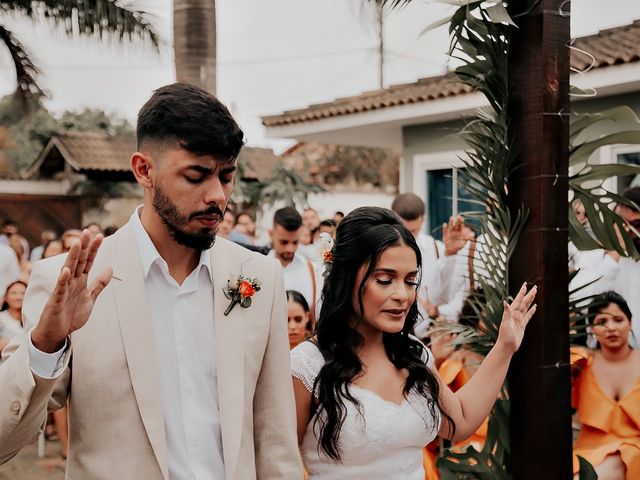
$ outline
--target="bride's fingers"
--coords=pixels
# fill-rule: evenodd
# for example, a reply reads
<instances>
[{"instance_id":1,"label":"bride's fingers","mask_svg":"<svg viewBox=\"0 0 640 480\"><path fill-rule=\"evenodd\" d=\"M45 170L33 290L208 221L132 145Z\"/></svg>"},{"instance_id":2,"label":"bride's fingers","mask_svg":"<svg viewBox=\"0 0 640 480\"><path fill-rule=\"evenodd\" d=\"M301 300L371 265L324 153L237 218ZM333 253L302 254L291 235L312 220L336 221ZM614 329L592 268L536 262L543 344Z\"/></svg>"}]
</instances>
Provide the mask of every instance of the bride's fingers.
<instances>
[{"instance_id":1,"label":"bride's fingers","mask_svg":"<svg viewBox=\"0 0 640 480\"><path fill-rule=\"evenodd\" d=\"M525 296L526 292L526 283L524 283L515 298L511 304L511 308L515 310L519 309Z\"/></svg>"},{"instance_id":2,"label":"bride's fingers","mask_svg":"<svg viewBox=\"0 0 640 480\"><path fill-rule=\"evenodd\" d=\"M531 289L523 299L520 307L520 311L525 312L529 309L535 299L535 297L537 293L537 286L535 286L531 288Z\"/></svg>"},{"instance_id":3,"label":"bride's fingers","mask_svg":"<svg viewBox=\"0 0 640 480\"><path fill-rule=\"evenodd\" d=\"M506 318L512 318L513 316L513 309L512 305L509 305L509 303L505 301L503 301L504 312L503 315L503 319Z\"/></svg>"},{"instance_id":4,"label":"bride's fingers","mask_svg":"<svg viewBox=\"0 0 640 480\"><path fill-rule=\"evenodd\" d=\"M528 311L525 315L524 317L525 321L525 325L529 324L528 323L537 311L537 304L534 304Z\"/></svg>"}]
</instances>

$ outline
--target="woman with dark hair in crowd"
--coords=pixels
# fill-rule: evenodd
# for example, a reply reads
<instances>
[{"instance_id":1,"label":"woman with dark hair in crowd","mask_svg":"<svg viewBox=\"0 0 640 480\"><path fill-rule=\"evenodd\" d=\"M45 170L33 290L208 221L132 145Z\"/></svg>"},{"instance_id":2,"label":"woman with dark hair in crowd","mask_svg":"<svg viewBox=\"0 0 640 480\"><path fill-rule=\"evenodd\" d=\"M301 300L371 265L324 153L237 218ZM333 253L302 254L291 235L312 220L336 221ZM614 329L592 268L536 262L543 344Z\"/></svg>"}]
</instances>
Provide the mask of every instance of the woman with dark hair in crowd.
<instances>
[{"instance_id":1,"label":"woman with dark hair in crowd","mask_svg":"<svg viewBox=\"0 0 640 480\"><path fill-rule=\"evenodd\" d=\"M286 290L288 313L288 333L290 348L292 349L301 343L310 336L312 328L308 304L305 298L300 292L293 290Z\"/></svg>"},{"instance_id":2,"label":"woman with dark hair in crowd","mask_svg":"<svg viewBox=\"0 0 640 480\"><path fill-rule=\"evenodd\" d=\"M0 351L6 346L13 337L24 333L24 328L22 318L22 310L24 295L27 285L24 281L15 281L8 286L4 297L4 301L0 315Z\"/></svg>"},{"instance_id":3,"label":"woman with dark hair in crowd","mask_svg":"<svg viewBox=\"0 0 640 480\"><path fill-rule=\"evenodd\" d=\"M579 470L578 455L592 463L600 480L634 480L640 478L640 352L629 347L632 315L625 299L611 290L595 298L589 308L589 322L597 343L596 350L572 349L573 380L573 405L577 412L578 419L582 425L574 446L574 474Z\"/></svg>"},{"instance_id":4,"label":"woman with dark hair in crowd","mask_svg":"<svg viewBox=\"0 0 640 480\"><path fill-rule=\"evenodd\" d=\"M466 438L476 430L490 411L500 391L512 356L520 346L526 325L535 312L535 306L531 307L535 294L535 286L529 293L524 284L511 305L506 303L498 340L472 379L455 394L442 383L433 364L432 354L412 335L418 316L416 293L420 278L421 255L413 235L390 210L374 207L364 207L355 210L344 218L337 230L335 245L325 259L331 260L323 291L323 302L314 337L294 348L291 359L297 415L299 445L310 479L423 480L422 448L437 435L455 440Z\"/></svg>"}]
</instances>

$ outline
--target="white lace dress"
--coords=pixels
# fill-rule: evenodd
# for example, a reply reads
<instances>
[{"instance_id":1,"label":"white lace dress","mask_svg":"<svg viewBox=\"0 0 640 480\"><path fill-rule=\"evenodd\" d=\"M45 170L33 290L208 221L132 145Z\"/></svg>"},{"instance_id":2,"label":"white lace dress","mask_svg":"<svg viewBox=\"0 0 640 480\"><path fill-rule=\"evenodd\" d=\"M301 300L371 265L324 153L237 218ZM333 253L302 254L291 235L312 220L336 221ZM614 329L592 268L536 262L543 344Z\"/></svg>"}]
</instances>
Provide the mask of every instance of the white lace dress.
<instances>
[{"instance_id":1,"label":"white lace dress","mask_svg":"<svg viewBox=\"0 0 640 480\"><path fill-rule=\"evenodd\" d=\"M435 438L439 429L440 415L435 420L430 416L427 399L416 393L411 393L400 405L385 400L373 392L352 384L349 388L351 393L361 404L362 416L351 402L346 401L347 415L340 433L341 461L336 463L318 448L318 429L314 427L314 417L308 424L300 450L310 480L333 480L337 479L360 480L424 480L422 448ZM292 375L303 382L308 391L312 392L314 381L324 363L324 358L315 344L306 340L291 351ZM433 358L429 352L428 359Z\"/></svg>"}]
</instances>

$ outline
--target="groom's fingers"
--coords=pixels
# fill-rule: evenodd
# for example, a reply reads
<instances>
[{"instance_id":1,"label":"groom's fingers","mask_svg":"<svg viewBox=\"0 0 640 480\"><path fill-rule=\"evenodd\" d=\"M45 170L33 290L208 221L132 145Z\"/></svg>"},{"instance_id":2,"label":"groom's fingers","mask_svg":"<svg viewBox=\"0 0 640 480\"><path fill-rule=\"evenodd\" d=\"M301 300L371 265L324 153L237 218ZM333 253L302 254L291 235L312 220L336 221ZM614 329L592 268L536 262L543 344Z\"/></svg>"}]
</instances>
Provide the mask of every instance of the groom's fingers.
<instances>
[{"instance_id":1,"label":"groom's fingers","mask_svg":"<svg viewBox=\"0 0 640 480\"><path fill-rule=\"evenodd\" d=\"M71 275L70 269L66 265L62 269L55 286L52 296L55 303L63 303L69 279L70 279Z\"/></svg>"},{"instance_id":2,"label":"groom's fingers","mask_svg":"<svg viewBox=\"0 0 640 480\"><path fill-rule=\"evenodd\" d=\"M74 272L74 276L78 277L83 274L87 259L89 251L89 245L91 241L91 235L89 231L85 229L82 232L80 239L80 243L81 247L76 268Z\"/></svg>"},{"instance_id":3,"label":"groom's fingers","mask_svg":"<svg viewBox=\"0 0 640 480\"><path fill-rule=\"evenodd\" d=\"M99 248L102 242L103 238L102 234L98 234L91 242L89 246L89 249L87 258L83 273L88 274L92 267Z\"/></svg>"},{"instance_id":4,"label":"groom's fingers","mask_svg":"<svg viewBox=\"0 0 640 480\"><path fill-rule=\"evenodd\" d=\"M63 268L67 267L72 275L75 273L78 262L79 257L81 248L81 243L79 239L75 239L72 243L64 263Z\"/></svg>"},{"instance_id":5,"label":"groom's fingers","mask_svg":"<svg viewBox=\"0 0 640 480\"><path fill-rule=\"evenodd\" d=\"M89 290L91 298L95 302L97 298L104 289L109 283L112 277L112 273L113 273L111 268L107 268L96 277L90 289Z\"/></svg>"}]
</instances>

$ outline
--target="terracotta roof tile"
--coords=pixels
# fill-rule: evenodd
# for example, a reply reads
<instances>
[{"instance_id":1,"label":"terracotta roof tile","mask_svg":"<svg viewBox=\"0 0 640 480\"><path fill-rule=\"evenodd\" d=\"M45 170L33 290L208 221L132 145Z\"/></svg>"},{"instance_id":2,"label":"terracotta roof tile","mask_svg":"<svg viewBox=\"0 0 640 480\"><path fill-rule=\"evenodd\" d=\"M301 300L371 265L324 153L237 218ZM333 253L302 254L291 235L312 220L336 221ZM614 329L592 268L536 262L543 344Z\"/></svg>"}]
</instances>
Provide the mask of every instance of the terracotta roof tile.
<instances>
[{"instance_id":1,"label":"terracotta roof tile","mask_svg":"<svg viewBox=\"0 0 640 480\"><path fill-rule=\"evenodd\" d=\"M571 52L571 64L575 69L584 70L593 64L593 68L600 68L615 65L640 61L640 19L630 24L601 31L594 35L578 38L573 43L574 48ZM588 55L577 50L579 49L588 52L595 58L593 59Z\"/></svg>"},{"instance_id":2,"label":"terracotta roof tile","mask_svg":"<svg viewBox=\"0 0 640 480\"><path fill-rule=\"evenodd\" d=\"M65 158L78 170L117 171L129 171L131 154L136 150L136 142L134 136L111 136L106 134L83 132L66 132L54 134L64 149Z\"/></svg>"},{"instance_id":3,"label":"terracotta roof tile","mask_svg":"<svg viewBox=\"0 0 640 480\"><path fill-rule=\"evenodd\" d=\"M453 81L454 75L450 73L440 76L421 79L416 82L391 86L385 89L368 92L356 96L340 98L332 102L313 105L307 108L289 111L279 115L267 116L262 119L265 126L283 125L337 116L346 114L359 113L376 110L387 107L416 103L443 97L458 95L471 92L471 88L466 85Z\"/></svg>"},{"instance_id":4,"label":"terracotta roof tile","mask_svg":"<svg viewBox=\"0 0 640 480\"><path fill-rule=\"evenodd\" d=\"M49 142L57 140L59 146L64 159L71 164L73 168L79 171L105 171L126 172L130 171L130 159L132 154L137 149L135 137L131 136L119 135L115 136L101 133L83 132L59 132L52 135ZM262 180L272 173L278 160L271 149L243 147L238 160L247 163L249 177ZM40 162L35 162L33 174L38 169L40 165L47 158L43 158Z\"/></svg>"},{"instance_id":5,"label":"terracotta roof tile","mask_svg":"<svg viewBox=\"0 0 640 480\"><path fill-rule=\"evenodd\" d=\"M349 97L339 98L332 102L317 104L304 108L286 111L281 114L262 117L262 122L266 127L281 126L339 116L376 110L388 107L405 105L465 94L472 92L471 88L456 81L454 73L448 73L444 75L419 79L415 82L391 86L387 88ZM597 34L576 39L573 43L575 48L571 50L571 65L574 69L582 71L592 64L592 58L578 50L585 50L595 57L594 68L603 68L609 66L640 61L640 19L631 24L601 31Z\"/></svg>"}]
</instances>

